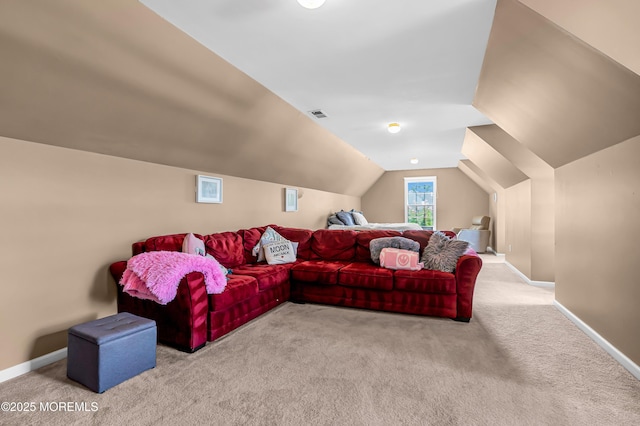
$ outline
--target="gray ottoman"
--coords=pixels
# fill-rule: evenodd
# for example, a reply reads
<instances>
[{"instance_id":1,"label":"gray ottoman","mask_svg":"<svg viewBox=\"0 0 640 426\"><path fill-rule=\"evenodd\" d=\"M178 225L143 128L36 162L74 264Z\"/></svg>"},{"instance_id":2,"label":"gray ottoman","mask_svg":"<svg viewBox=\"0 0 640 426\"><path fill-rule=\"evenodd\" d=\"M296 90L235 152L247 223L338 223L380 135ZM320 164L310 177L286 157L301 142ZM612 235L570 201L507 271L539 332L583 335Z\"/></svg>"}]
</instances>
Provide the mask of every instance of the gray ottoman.
<instances>
[{"instance_id":1,"label":"gray ottoman","mask_svg":"<svg viewBox=\"0 0 640 426\"><path fill-rule=\"evenodd\" d=\"M94 391L100 393L140 373L156 366L156 339L157 333L155 321L140 317L129 313L125 312L74 326L68 330L67 377L82 384Z\"/></svg>"}]
</instances>

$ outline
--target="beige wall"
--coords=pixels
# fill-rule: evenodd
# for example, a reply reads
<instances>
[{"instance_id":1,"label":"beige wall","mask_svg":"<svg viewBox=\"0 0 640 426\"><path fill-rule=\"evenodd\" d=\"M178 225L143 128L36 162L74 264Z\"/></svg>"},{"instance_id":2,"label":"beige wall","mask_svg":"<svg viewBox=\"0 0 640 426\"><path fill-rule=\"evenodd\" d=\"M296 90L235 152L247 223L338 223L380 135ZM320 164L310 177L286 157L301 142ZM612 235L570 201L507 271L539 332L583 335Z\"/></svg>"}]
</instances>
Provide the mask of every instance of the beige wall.
<instances>
[{"instance_id":1,"label":"beige wall","mask_svg":"<svg viewBox=\"0 0 640 426\"><path fill-rule=\"evenodd\" d=\"M506 230L505 228L506 260L527 277L531 277L531 180L527 180L505 190Z\"/></svg>"},{"instance_id":2,"label":"beige wall","mask_svg":"<svg viewBox=\"0 0 640 426\"><path fill-rule=\"evenodd\" d=\"M490 205L491 227L492 234L491 237L490 246L496 253L505 253L506 223L506 204L505 197L506 191L500 188L490 194Z\"/></svg>"},{"instance_id":3,"label":"beige wall","mask_svg":"<svg viewBox=\"0 0 640 426\"><path fill-rule=\"evenodd\" d=\"M302 188L298 212L283 212L283 185L213 174L224 178L223 204L195 204L195 177L200 171L184 169L16 140L0 137L0 269L3 273L0 303L0 341L4 342L0 356L0 370L10 367L66 346L66 329L75 324L115 313L115 288L107 270L109 263L130 257L131 242L155 235L184 232L209 233L275 223L286 226L320 228L325 227L327 215L332 211L360 207L360 198Z\"/></svg>"},{"instance_id":4,"label":"beige wall","mask_svg":"<svg viewBox=\"0 0 640 426\"><path fill-rule=\"evenodd\" d=\"M637 192L640 124L640 78L637 67L636 42L640 33L633 12L639 7L625 0L611 2L564 0L499 0L474 102L475 106L509 135L555 169L552 176L539 167L514 155L512 142L492 145L532 179L506 189L506 259L534 281L556 281L556 299L636 363L640 363L640 342L637 336L640 318L637 307L640 289L633 267L638 261L635 237L640 234L635 218L640 212ZM478 175L491 175L491 170L481 170ZM555 227L555 243L548 230Z\"/></svg>"},{"instance_id":5,"label":"beige wall","mask_svg":"<svg viewBox=\"0 0 640 426\"><path fill-rule=\"evenodd\" d=\"M487 145L482 149L476 149L477 155L469 158L489 174L496 177L502 172L494 167L487 167L486 154L493 157L499 156L509 164L531 179L530 224L525 225L530 227L531 239L529 243L531 247L530 272L529 278L535 281L543 281L554 282L554 274L555 217L554 208L554 169L519 142L513 138L498 126L494 125L475 126L468 129L467 136L471 134L477 135L473 139L477 145ZM464 146L469 140L466 136Z\"/></svg>"},{"instance_id":6,"label":"beige wall","mask_svg":"<svg viewBox=\"0 0 640 426\"><path fill-rule=\"evenodd\" d=\"M543 177L537 177L531 180L531 222L530 226L531 232L531 274L529 278L534 281L555 282L555 194L554 177L551 175Z\"/></svg>"},{"instance_id":7,"label":"beige wall","mask_svg":"<svg viewBox=\"0 0 640 426\"><path fill-rule=\"evenodd\" d=\"M640 133L638 114L640 110L640 76L612 60L607 54L612 46L602 28L617 26L614 37L622 54L616 57L629 59L627 54L638 34L628 18L619 19L620 26L609 21L593 31L593 16L616 21L635 7L619 2L606 7L590 2L578 10L574 0L551 1L547 0L499 0L473 104L497 125L470 128L510 163L530 177L529 222L520 224L528 230L513 229L513 224L521 222L521 218L507 217L507 257L522 266L521 271L534 281L555 281L554 186L553 170L578 159L619 143ZM522 189L511 190L513 184L501 178L505 169L477 139L465 138L464 154L508 190L510 199ZM518 249L508 240L519 234L528 234L527 239L518 242ZM509 205L507 214L522 213L520 206ZM524 243L529 244L529 259L525 261L521 248ZM576 31L582 40L564 30ZM542 16L522 3L543 12ZM516 196L521 204L525 201Z\"/></svg>"},{"instance_id":8,"label":"beige wall","mask_svg":"<svg viewBox=\"0 0 640 426\"><path fill-rule=\"evenodd\" d=\"M370 222L404 222L404 177L437 176L437 196L436 229L443 230L470 225L472 216L489 214L489 207L488 194L479 186L457 168L442 168L405 171L387 171L369 190L362 198L362 208L365 215Z\"/></svg>"},{"instance_id":9,"label":"beige wall","mask_svg":"<svg viewBox=\"0 0 640 426\"><path fill-rule=\"evenodd\" d=\"M640 207L640 169L637 162L640 157L640 135L620 144L571 163L556 170L556 240L556 299L632 360L640 366L640 340L637 333L640 328L640 310L638 306L640 291L638 268L640 257L638 246Z\"/></svg>"},{"instance_id":10,"label":"beige wall","mask_svg":"<svg viewBox=\"0 0 640 426\"><path fill-rule=\"evenodd\" d=\"M495 220L494 232L502 228L509 220L512 236L524 234L523 226L527 229L527 238L518 242L517 253L511 252L509 257L516 260L521 265L526 265L526 270L520 270L532 281L554 282L555 225L554 200L554 169L496 125L468 127L463 146L463 152L476 167L481 170L486 177L490 177L492 184L504 188L520 187L516 184L529 178L529 199L526 203L517 196L518 206L510 205L508 211L519 216L510 218L505 214L498 214L501 203L492 203L492 216ZM521 194L520 188L509 192L513 194ZM526 206L531 209L525 214L523 210ZM531 220L523 221L524 216ZM524 245L529 247L523 252Z\"/></svg>"},{"instance_id":11,"label":"beige wall","mask_svg":"<svg viewBox=\"0 0 640 426\"><path fill-rule=\"evenodd\" d=\"M467 159L459 161L458 168L486 192L489 194L489 214L491 218L491 222L490 226L492 233L491 232L490 247L496 252L501 253L505 253L506 207L506 203L505 190L483 170L479 168L476 164Z\"/></svg>"}]
</instances>

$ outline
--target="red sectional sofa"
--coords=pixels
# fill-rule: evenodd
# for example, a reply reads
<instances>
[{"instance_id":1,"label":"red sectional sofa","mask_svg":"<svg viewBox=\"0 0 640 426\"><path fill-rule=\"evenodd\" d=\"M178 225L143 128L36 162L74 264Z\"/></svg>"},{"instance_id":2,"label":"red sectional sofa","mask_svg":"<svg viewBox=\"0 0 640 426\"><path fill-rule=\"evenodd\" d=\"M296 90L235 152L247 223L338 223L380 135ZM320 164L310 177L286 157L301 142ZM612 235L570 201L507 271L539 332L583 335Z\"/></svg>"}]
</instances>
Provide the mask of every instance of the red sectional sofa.
<instances>
[{"instance_id":1,"label":"red sectional sofa","mask_svg":"<svg viewBox=\"0 0 640 426\"><path fill-rule=\"evenodd\" d=\"M429 270L411 271L386 269L372 263L368 245L373 238L401 236L420 242L421 253L429 241L432 231L390 231L310 230L269 225L284 238L298 243L296 262L282 265L269 265L258 261L251 253L267 226L227 232L196 236L204 241L207 252L232 271L228 276L228 282L224 293L213 295L206 294L203 275L197 271L187 274L180 282L176 299L164 305L130 296L118 284L118 312L128 312L155 320L158 328L158 341L185 351L192 352L267 311L286 301L318 303L442 317L468 322L471 318L474 286L482 264L480 257L472 251L459 259L454 273ZM154 237L133 244L133 255L144 252L162 250L181 251L185 233ZM126 261L111 264L110 270L117 284L126 269Z\"/></svg>"}]
</instances>

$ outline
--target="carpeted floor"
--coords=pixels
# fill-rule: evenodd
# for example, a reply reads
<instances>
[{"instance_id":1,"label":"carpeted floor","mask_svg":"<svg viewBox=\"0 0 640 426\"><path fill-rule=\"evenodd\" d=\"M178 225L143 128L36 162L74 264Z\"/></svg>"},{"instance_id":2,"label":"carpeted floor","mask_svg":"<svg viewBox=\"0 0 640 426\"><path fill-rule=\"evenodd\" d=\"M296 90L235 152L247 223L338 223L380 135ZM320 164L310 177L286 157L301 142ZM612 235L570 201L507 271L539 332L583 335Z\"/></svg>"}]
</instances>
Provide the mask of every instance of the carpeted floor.
<instances>
[{"instance_id":1,"label":"carpeted floor","mask_svg":"<svg viewBox=\"0 0 640 426\"><path fill-rule=\"evenodd\" d=\"M163 346L157 349L157 367L98 395L66 378L66 359L0 385L0 401L36 403L36 411L24 413L0 412L0 424L65 425L69 424L128 425L142 424L390 425L640 425L640 383L552 306L553 290L529 286L523 283L505 264L485 262L476 287L473 318L469 324L440 319L307 304L286 304L193 354L185 354ZM58 411L40 410L40 403L68 403L87 411L60 412L64 404L49 404Z\"/></svg>"}]
</instances>

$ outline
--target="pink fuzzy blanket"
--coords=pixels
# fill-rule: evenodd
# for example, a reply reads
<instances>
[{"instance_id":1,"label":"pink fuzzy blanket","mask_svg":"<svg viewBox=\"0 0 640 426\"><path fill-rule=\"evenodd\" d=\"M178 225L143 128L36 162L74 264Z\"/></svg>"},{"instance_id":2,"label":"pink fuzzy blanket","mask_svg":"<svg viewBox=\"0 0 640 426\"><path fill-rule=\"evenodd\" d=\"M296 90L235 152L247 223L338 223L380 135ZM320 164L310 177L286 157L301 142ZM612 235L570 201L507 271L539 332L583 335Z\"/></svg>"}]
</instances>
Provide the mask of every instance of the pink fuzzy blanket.
<instances>
[{"instance_id":1,"label":"pink fuzzy blanket","mask_svg":"<svg viewBox=\"0 0 640 426\"><path fill-rule=\"evenodd\" d=\"M155 251L138 254L127 261L127 267L120 282L125 292L135 297L152 300L164 305L176 298L177 289L182 278L190 272L202 272L204 277L207 294L218 294L223 292L226 286L226 278L217 261L211 258L179 252L165 251Z\"/></svg>"}]
</instances>

